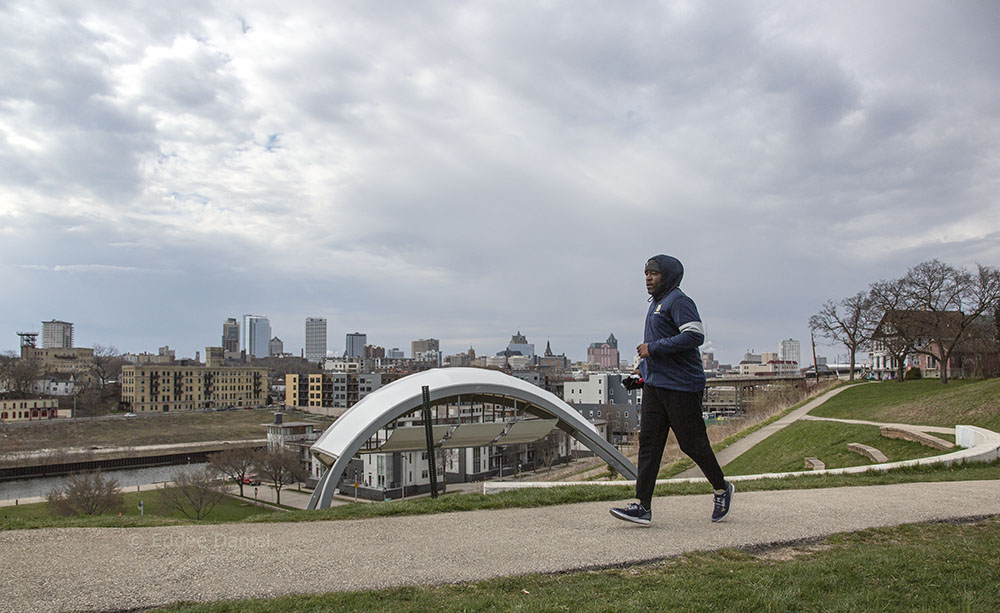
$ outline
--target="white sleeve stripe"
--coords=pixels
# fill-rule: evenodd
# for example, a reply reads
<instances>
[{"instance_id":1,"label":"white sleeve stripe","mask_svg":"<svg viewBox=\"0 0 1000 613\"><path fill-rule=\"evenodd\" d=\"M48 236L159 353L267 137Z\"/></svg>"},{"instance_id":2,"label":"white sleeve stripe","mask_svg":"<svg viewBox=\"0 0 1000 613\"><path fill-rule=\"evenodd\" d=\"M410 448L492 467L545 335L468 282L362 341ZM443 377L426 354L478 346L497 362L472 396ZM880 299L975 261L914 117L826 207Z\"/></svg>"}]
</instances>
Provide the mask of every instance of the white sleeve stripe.
<instances>
[{"instance_id":1,"label":"white sleeve stripe","mask_svg":"<svg viewBox=\"0 0 1000 613\"><path fill-rule=\"evenodd\" d=\"M698 333L704 336L705 334L704 327L701 321L693 321L684 324L679 327L679 331L682 333L690 331Z\"/></svg>"}]
</instances>

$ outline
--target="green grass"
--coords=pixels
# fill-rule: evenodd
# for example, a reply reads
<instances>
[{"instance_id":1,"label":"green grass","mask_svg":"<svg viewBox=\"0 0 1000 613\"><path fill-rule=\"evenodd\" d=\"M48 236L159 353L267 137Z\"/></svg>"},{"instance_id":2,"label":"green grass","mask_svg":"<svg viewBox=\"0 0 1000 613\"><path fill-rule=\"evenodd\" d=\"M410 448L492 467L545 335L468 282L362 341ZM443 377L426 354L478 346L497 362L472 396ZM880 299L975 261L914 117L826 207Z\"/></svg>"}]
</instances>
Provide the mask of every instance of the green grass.
<instances>
[{"instance_id":1,"label":"green grass","mask_svg":"<svg viewBox=\"0 0 1000 613\"><path fill-rule=\"evenodd\" d=\"M1000 565L993 563L1000 546L1000 520L993 518L972 523L916 524L846 533L778 549L696 552L650 564L611 569L557 574L507 577L472 583L452 584L196 604L179 604L161 611L216 613L238 611L373 611L624 611L647 610L694 611L994 611L1000 608Z\"/></svg>"},{"instance_id":2,"label":"green grass","mask_svg":"<svg viewBox=\"0 0 1000 613\"><path fill-rule=\"evenodd\" d=\"M258 507L255 512L253 504L228 496L224 497L202 521L189 520L181 513L162 504L155 489L143 492L125 492L125 508L121 517L116 513L105 515L77 517L55 517L50 512L46 502L0 507L0 530L31 528L64 527L141 527L204 523L227 523L244 521L258 515L266 515L274 512L266 507ZM138 503L143 500L144 514L140 515Z\"/></svg>"},{"instance_id":3,"label":"green grass","mask_svg":"<svg viewBox=\"0 0 1000 613\"><path fill-rule=\"evenodd\" d=\"M950 427L959 424L975 425L1000 432L1000 379L983 380L952 380L944 386L938 380L922 380L899 382L885 382L860 385L844 391L809 413L815 416Z\"/></svg>"},{"instance_id":4,"label":"green grass","mask_svg":"<svg viewBox=\"0 0 1000 613\"><path fill-rule=\"evenodd\" d=\"M713 450L717 453L721 450L744 438L766 426L780 419L786 415L812 401L816 398L847 383L839 383L821 389L812 395L791 406L728 437L712 445ZM658 479L668 479L694 466L694 462L689 458L683 457L662 467L657 476Z\"/></svg>"},{"instance_id":5,"label":"green grass","mask_svg":"<svg viewBox=\"0 0 1000 613\"><path fill-rule=\"evenodd\" d=\"M828 468L836 468L874 464L871 460L860 454L847 450L848 443L859 443L871 446L881 451L892 461L904 460L934 456L946 453L914 442L882 437L878 426L874 426L818 421L797 421L773 434L726 465L724 469L726 474L737 475L798 471L804 470L804 457L816 457L823 461Z\"/></svg>"}]
</instances>

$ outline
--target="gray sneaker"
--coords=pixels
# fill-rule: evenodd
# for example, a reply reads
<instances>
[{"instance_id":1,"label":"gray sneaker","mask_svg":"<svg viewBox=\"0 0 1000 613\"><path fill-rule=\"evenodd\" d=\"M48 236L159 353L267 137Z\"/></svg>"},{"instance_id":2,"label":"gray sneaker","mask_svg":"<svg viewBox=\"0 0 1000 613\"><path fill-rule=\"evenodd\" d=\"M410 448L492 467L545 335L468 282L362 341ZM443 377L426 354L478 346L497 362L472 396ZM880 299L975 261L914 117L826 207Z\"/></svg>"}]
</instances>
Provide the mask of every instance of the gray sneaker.
<instances>
[{"instance_id":1,"label":"gray sneaker","mask_svg":"<svg viewBox=\"0 0 1000 613\"><path fill-rule=\"evenodd\" d=\"M651 519L651 511L638 503L631 503L625 508L614 508L610 509L610 513L615 517L619 519L639 524L645 526L649 526Z\"/></svg>"},{"instance_id":2,"label":"gray sneaker","mask_svg":"<svg viewBox=\"0 0 1000 613\"><path fill-rule=\"evenodd\" d=\"M720 493L715 493L714 498L714 508L712 518L712 522L719 522L725 519L728 515L731 509L733 496L735 488L731 482L727 482L724 490Z\"/></svg>"}]
</instances>

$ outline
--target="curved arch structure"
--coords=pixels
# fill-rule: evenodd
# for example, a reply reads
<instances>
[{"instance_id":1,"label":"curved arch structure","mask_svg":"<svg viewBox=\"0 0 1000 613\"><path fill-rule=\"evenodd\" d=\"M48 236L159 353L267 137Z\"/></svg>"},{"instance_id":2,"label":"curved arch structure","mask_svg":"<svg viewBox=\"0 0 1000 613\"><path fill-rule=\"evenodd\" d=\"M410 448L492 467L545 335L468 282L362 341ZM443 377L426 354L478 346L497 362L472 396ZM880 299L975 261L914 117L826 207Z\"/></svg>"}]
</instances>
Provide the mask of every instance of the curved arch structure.
<instances>
[{"instance_id":1,"label":"curved arch structure","mask_svg":"<svg viewBox=\"0 0 1000 613\"><path fill-rule=\"evenodd\" d=\"M553 394L532 384L497 371L473 368L431 369L408 376L391 383L368 395L347 411L330 426L311 447L311 453L329 467L322 476L309 503L309 509L329 507L335 489L351 459L377 431L385 427L394 420L422 407L422 386L428 386L432 402L460 396L471 395L505 397L521 403L524 410L539 417L557 419L557 426L594 452L627 479L637 479L636 467L600 434L596 428L577 411Z\"/></svg>"}]
</instances>

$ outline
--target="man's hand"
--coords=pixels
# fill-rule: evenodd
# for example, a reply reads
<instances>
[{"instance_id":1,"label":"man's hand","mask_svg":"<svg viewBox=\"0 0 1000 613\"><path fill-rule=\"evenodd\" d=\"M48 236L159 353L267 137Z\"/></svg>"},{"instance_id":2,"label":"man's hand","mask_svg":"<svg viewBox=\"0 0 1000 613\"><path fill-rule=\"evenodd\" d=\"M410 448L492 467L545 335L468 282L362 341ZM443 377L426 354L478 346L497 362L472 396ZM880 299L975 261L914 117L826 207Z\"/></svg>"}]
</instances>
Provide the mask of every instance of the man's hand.
<instances>
[{"instance_id":1,"label":"man's hand","mask_svg":"<svg viewBox=\"0 0 1000 613\"><path fill-rule=\"evenodd\" d=\"M648 343L644 343L637 346L637 352L640 358L648 358L649 356Z\"/></svg>"},{"instance_id":2,"label":"man's hand","mask_svg":"<svg viewBox=\"0 0 1000 613\"><path fill-rule=\"evenodd\" d=\"M633 390L642 388L644 382L641 376L637 372L622 378L622 383L623 387L627 390Z\"/></svg>"}]
</instances>

